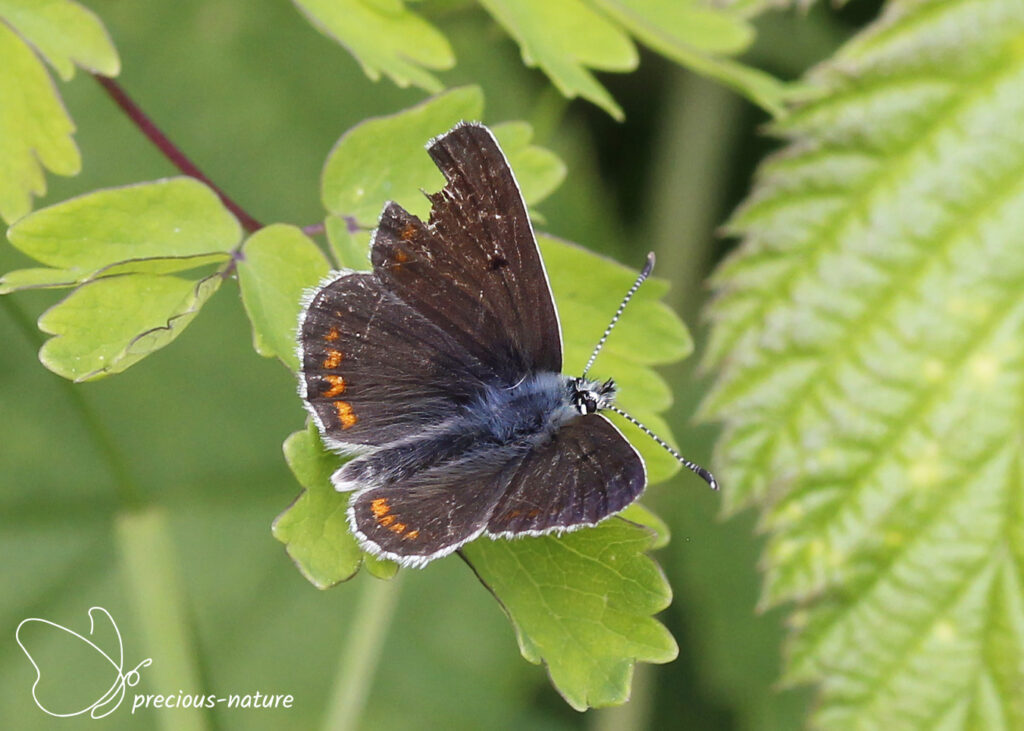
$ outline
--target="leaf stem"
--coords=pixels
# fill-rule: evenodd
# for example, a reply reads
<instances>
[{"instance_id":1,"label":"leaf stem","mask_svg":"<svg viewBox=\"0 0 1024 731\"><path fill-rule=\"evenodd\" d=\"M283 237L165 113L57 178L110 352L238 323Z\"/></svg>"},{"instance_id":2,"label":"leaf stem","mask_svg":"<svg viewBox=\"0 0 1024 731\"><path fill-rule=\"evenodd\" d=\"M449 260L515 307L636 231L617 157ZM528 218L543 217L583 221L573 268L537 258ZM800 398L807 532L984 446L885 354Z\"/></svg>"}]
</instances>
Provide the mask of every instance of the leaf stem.
<instances>
[{"instance_id":1,"label":"leaf stem","mask_svg":"<svg viewBox=\"0 0 1024 731\"><path fill-rule=\"evenodd\" d=\"M105 462L114 480L115 489L123 506L128 509L136 508L144 503L141 493L132 477L122 454L105 424L85 398L76 385L58 376L53 376L83 423ZM32 345L38 350L43 345L43 339L26 314L10 298L2 297L0 301L18 328Z\"/></svg>"},{"instance_id":2,"label":"leaf stem","mask_svg":"<svg viewBox=\"0 0 1024 731\"><path fill-rule=\"evenodd\" d=\"M144 675L151 675L148 686L166 692L176 688L192 693L204 692L196 659L196 653L173 539L167 515L163 509L151 507L138 511L120 511L115 522L115 536L124 575L142 636L142 647L130 651L139 653L126 660L126 667L132 667L148 655L153 662L140 672ZM167 730L204 731L209 728L207 712L198 708L178 708L172 713L159 714L160 727Z\"/></svg>"},{"instance_id":3,"label":"leaf stem","mask_svg":"<svg viewBox=\"0 0 1024 731\"><path fill-rule=\"evenodd\" d=\"M224 204L235 216L246 231L251 233L262 228L262 224L247 212L201 171L156 125L128 95L120 85L113 79L93 73L93 76L144 135L161 151L163 155L183 173L202 181L216 193Z\"/></svg>"},{"instance_id":4,"label":"leaf stem","mask_svg":"<svg viewBox=\"0 0 1024 731\"><path fill-rule=\"evenodd\" d=\"M399 572L393 579L387 581L375 579L365 575L361 577L361 587L355 616L350 626L331 697L324 725L326 731L348 731L359 727L359 722L383 648L383 644L394 613L403 573Z\"/></svg>"}]
</instances>

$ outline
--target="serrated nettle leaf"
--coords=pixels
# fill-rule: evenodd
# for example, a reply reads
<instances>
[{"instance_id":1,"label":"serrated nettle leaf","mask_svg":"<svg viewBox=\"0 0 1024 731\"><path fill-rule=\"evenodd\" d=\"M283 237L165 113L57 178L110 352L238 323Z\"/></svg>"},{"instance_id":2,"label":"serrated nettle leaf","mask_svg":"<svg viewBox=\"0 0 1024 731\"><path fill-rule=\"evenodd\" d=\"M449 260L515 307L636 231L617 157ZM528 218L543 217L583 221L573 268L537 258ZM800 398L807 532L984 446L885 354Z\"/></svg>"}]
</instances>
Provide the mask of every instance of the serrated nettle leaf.
<instances>
[{"instance_id":1,"label":"serrated nettle leaf","mask_svg":"<svg viewBox=\"0 0 1024 731\"><path fill-rule=\"evenodd\" d=\"M337 493L330 481L330 476L339 467L339 458L324 448L315 425L311 424L304 430L293 433L284 443L285 458L304 491L274 522L272 531L275 538L285 544L287 552L303 575L318 588L324 589L353 577L364 560L368 571L379 578L390 578L397 570L397 564L363 555L350 531L346 517L348 493Z\"/></svg>"},{"instance_id":2,"label":"serrated nettle leaf","mask_svg":"<svg viewBox=\"0 0 1024 731\"><path fill-rule=\"evenodd\" d=\"M702 411L727 423L716 458L728 511L758 503L771 536L766 551L764 605L799 600L786 679L823 684L816 723L827 728L869 727L1024 728L1024 509L1021 456L1024 371L1024 257L1019 246L1024 217L1024 7L1017 0L938 1L890 4L882 16L807 80L814 94L774 129L792 140L790 148L763 167L756 190L731 224L746 240L719 272L708 361L721 374Z\"/></svg>"},{"instance_id":3,"label":"serrated nettle leaf","mask_svg":"<svg viewBox=\"0 0 1024 731\"><path fill-rule=\"evenodd\" d=\"M321 282L330 269L328 261L316 244L294 226L276 224L261 229L245 241L237 268L242 299L253 328L255 350L265 357L278 357L293 371L298 369L295 334L303 292Z\"/></svg>"},{"instance_id":4,"label":"serrated nettle leaf","mask_svg":"<svg viewBox=\"0 0 1024 731\"><path fill-rule=\"evenodd\" d=\"M133 274L99 279L80 286L39 318L39 329L55 336L45 342L38 354L42 363L57 374L76 381L85 381L120 372L169 343L182 332L221 283L221 274L215 274L199 280L149 274Z\"/></svg>"},{"instance_id":5,"label":"serrated nettle leaf","mask_svg":"<svg viewBox=\"0 0 1024 731\"><path fill-rule=\"evenodd\" d=\"M0 0L0 17L37 50L57 71L63 80L71 80L75 65L108 76L116 76L120 70L119 57L100 19L85 7L69 0Z\"/></svg>"},{"instance_id":6,"label":"serrated nettle leaf","mask_svg":"<svg viewBox=\"0 0 1024 731\"><path fill-rule=\"evenodd\" d=\"M453 67L455 63L454 54L445 36L418 15L408 10L400 0L292 0L295 4L321 32L339 42L356 58L369 78L375 81L384 73L402 88L413 84L433 94L443 89L443 84L426 69L443 70Z\"/></svg>"},{"instance_id":7,"label":"serrated nettle leaf","mask_svg":"<svg viewBox=\"0 0 1024 731\"><path fill-rule=\"evenodd\" d=\"M640 42L668 58L693 70L732 87L776 116L782 114L785 85L769 74L724 57L740 53L748 47L754 36L753 29L739 10L690 0L588 0L624 27Z\"/></svg>"},{"instance_id":8,"label":"serrated nettle leaf","mask_svg":"<svg viewBox=\"0 0 1024 731\"><path fill-rule=\"evenodd\" d=\"M608 92L593 76L589 69L605 71L630 71L636 68L639 59L636 49L629 37L615 24L590 8L581 0L564 0L554 3L543 0L480 0L482 4L519 44L525 65L540 68L563 94L570 98L580 96L596 104L617 119L623 119L623 112Z\"/></svg>"},{"instance_id":9,"label":"serrated nettle leaf","mask_svg":"<svg viewBox=\"0 0 1024 731\"><path fill-rule=\"evenodd\" d=\"M46 189L44 169L60 175L76 175L81 168L81 157L71 137L75 127L67 114L45 68L33 51L9 26L0 21L0 99L4 100L0 108L0 216L7 222L15 221L31 210L33 196L42 195Z\"/></svg>"},{"instance_id":10,"label":"serrated nettle leaf","mask_svg":"<svg viewBox=\"0 0 1024 731\"><path fill-rule=\"evenodd\" d=\"M0 276L0 294L32 289L59 288L71 287L101 278L133 273L166 274L182 272L224 262L231 257L226 252L180 257L158 257L117 262L95 270L75 268L69 269L31 268L12 271Z\"/></svg>"},{"instance_id":11,"label":"serrated nettle leaf","mask_svg":"<svg viewBox=\"0 0 1024 731\"><path fill-rule=\"evenodd\" d=\"M430 139L447 131L462 120L478 120L482 117L484 100L480 87L471 86L454 89L394 115L369 119L352 128L341 137L329 155L322 174L322 199L326 209L336 215L349 217L364 227L375 227L384 204L392 199L411 212L426 219L430 205L420 190L435 191L444 186L444 178L423 148Z\"/></svg>"},{"instance_id":12,"label":"serrated nettle leaf","mask_svg":"<svg viewBox=\"0 0 1024 731\"><path fill-rule=\"evenodd\" d=\"M94 270L112 263L145 258L189 257L231 251L241 239L241 229L236 219L223 205L215 193L201 182L189 177L174 178L97 191L50 206L20 220L8 230L8 239L16 248L40 262L56 268L71 268Z\"/></svg>"},{"instance_id":13,"label":"serrated nettle leaf","mask_svg":"<svg viewBox=\"0 0 1024 731\"><path fill-rule=\"evenodd\" d=\"M514 625L523 657L535 663L545 663L554 686L576 710L620 704L628 700L633 666L637 661L664 663L676 658L678 649L669 631L651 616L669 605L672 591L656 563L644 554L653 547L656 537L651 529L614 517L593 528L584 529L558 537L547 536L504 540L480 539L464 547L463 554L481 580L497 597Z\"/></svg>"}]
</instances>

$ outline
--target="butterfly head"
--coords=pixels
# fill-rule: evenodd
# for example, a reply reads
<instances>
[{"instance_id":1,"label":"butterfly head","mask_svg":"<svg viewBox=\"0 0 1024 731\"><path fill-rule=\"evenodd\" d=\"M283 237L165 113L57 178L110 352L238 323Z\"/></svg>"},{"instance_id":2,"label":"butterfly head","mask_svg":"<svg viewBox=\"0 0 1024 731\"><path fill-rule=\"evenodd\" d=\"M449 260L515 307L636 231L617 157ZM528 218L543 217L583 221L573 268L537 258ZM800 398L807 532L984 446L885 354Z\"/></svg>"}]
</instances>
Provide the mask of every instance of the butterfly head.
<instances>
[{"instance_id":1,"label":"butterfly head","mask_svg":"<svg viewBox=\"0 0 1024 731\"><path fill-rule=\"evenodd\" d=\"M581 377L572 379L569 383L571 405L582 415L591 414L603 409L607 409L613 404L616 391L614 381L610 379L602 382Z\"/></svg>"}]
</instances>

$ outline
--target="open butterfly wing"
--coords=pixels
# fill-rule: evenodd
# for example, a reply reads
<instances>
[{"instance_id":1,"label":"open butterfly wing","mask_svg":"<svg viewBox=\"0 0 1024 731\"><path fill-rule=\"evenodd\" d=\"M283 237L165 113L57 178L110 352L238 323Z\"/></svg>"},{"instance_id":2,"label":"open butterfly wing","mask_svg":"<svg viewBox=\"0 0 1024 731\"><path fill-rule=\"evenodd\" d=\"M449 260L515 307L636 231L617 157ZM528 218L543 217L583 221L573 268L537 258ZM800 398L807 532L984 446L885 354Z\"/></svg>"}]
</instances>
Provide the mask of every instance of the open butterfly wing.
<instances>
[{"instance_id":1,"label":"open butterfly wing","mask_svg":"<svg viewBox=\"0 0 1024 731\"><path fill-rule=\"evenodd\" d=\"M484 531L495 506L506 488L519 461L500 450L479 451L469 458L443 467L424 470L396 484L365 489L353 495L349 505L349 523L365 551L397 561L404 566L422 566L432 560L449 554Z\"/></svg>"},{"instance_id":2,"label":"open butterfly wing","mask_svg":"<svg viewBox=\"0 0 1024 731\"><path fill-rule=\"evenodd\" d=\"M429 196L433 207L427 224L392 202L384 208L370 253L375 273L388 289L452 337L461 347L496 371L499 383L510 387L526 375L538 371L561 372L561 344L559 324L548 281L521 193L505 157L490 131L478 124L462 124L432 142L427 150L449 182L440 192Z\"/></svg>"},{"instance_id":3,"label":"open butterfly wing","mask_svg":"<svg viewBox=\"0 0 1024 731\"><path fill-rule=\"evenodd\" d=\"M494 379L494 373L454 342L453 338L386 289L372 273L345 273L316 292L300 323L301 386L304 400L329 445L344 449L382 445L415 433L450 416L476 395L483 382Z\"/></svg>"},{"instance_id":4,"label":"open butterfly wing","mask_svg":"<svg viewBox=\"0 0 1024 731\"><path fill-rule=\"evenodd\" d=\"M550 440L525 456L493 510L486 531L494 537L549 533L595 524L628 506L642 493L646 484L645 466L638 453L613 424L600 414L589 414L569 423L557 431Z\"/></svg>"}]
</instances>

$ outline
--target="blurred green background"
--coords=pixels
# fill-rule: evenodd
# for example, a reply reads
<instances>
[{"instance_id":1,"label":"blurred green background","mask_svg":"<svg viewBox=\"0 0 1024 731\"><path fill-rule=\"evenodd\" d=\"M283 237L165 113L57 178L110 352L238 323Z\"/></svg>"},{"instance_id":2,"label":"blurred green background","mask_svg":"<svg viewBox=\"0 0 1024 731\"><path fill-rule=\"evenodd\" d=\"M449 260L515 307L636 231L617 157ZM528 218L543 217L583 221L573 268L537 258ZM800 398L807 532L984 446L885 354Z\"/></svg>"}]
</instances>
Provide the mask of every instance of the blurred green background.
<instances>
[{"instance_id":1,"label":"blurred green background","mask_svg":"<svg viewBox=\"0 0 1024 731\"><path fill-rule=\"evenodd\" d=\"M305 581L270 534L270 523L300 491L281 456L281 441L305 422L292 378L278 363L256 357L236 287L228 285L177 342L124 374L73 387L38 364L35 319L59 294L29 293L0 299L0 513L3 559L0 609L0 719L10 728L182 726L187 718L172 711L128 714L134 692L289 693L296 697L292 710L251 712L219 710L204 718L208 728L319 728L329 707L342 650L367 575L322 593ZM630 705L576 714L551 689L543 669L524 662L501 609L455 557L403 574L390 590L398 601L359 727L370 729L409 726L512 729L643 728L782 729L800 727L811 693L776 689L783 632L779 612L757 614L759 542L751 514L723 523L716 519L717 497L687 474L650 490L645 501L670 523L674 541L656 554L676 594L662 618L680 643L680 657L668 666L638 666ZM601 77L627 112L623 125L583 102L563 100L540 73L524 68L517 47L478 9L428 3L426 10L453 42L459 66L441 76L447 84L478 83L485 89L488 122L526 118L535 125L537 142L556 151L568 165L568 180L540 208L547 222L539 227L637 267L651 248L659 254L658 274L673 281L672 302L700 340L704 277L729 246L712 233L747 190L752 167L773 145L757 131L767 117L731 93L646 52L636 74ZM318 175L327 152L345 130L368 116L397 111L423 98L423 92L368 81L344 49L315 31L290 3L229 0L142 1L91 0L122 56L121 84L206 173L262 222L315 223L322 214ZM120 711L103 720L46 718L29 695L34 672L12 637L21 619L40 616L83 631L89 606L109 608L124 636L126 670L146 656L116 541L116 461L152 504L165 508L200 687L155 687L147 671ZM92 79L82 74L60 89L75 123L85 171L74 179L49 178L50 192L37 207L93 189L174 175L175 171L124 117ZM827 54L873 10L863 5L851 14L821 9L766 17L748 61L790 79ZM715 429L688 422L703 389L693 360L665 372L678 398L669 418L686 455L707 464ZM69 660L56 676L70 694L96 679ZM26 265L7 245L0 247L0 270Z\"/></svg>"}]
</instances>

